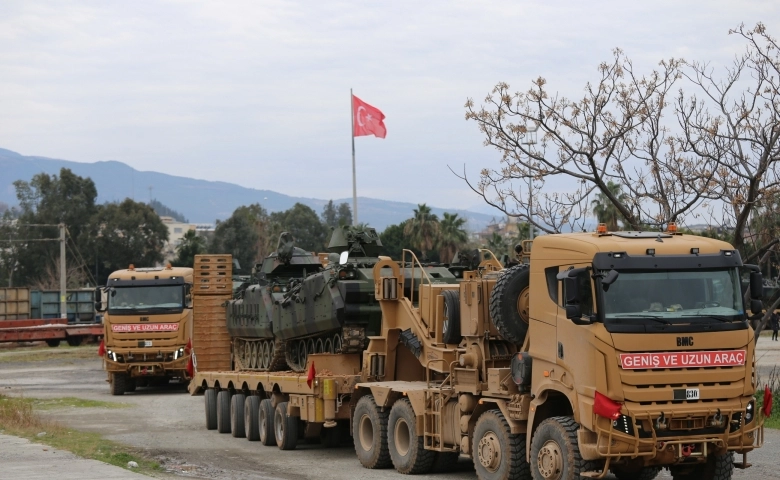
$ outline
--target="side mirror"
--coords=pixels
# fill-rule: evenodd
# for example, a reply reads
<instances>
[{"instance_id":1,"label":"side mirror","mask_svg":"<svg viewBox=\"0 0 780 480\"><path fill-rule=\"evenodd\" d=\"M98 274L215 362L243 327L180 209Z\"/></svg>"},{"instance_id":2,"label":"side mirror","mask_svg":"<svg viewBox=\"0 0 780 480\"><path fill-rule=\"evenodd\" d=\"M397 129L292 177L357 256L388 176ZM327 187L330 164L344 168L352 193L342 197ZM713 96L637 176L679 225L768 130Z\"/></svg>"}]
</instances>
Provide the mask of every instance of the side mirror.
<instances>
[{"instance_id":1,"label":"side mirror","mask_svg":"<svg viewBox=\"0 0 780 480\"><path fill-rule=\"evenodd\" d=\"M565 297L565 304L567 307L572 304L579 305L579 301L580 297L578 289L577 277L567 277L563 279L563 285Z\"/></svg>"},{"instance_id":2,"label":"side mirror","mask_svg":"<svg viewBox=\"0 0 780 480\"><path fill-rule=\"evenodd\" d=\"M601 279L602 289L606 292L612 284L616 281L619 276L619 272L613 269L612 269Z\"/></svg>"},{"instance_id":3,"label":"side mirror","mask_svg":"<svg viewBox=\"0 0 780 480\"><path fill-rule=\"evenodd\" d=\"M103 291L101 287L97 287L94 292L94 298L95 308L96 312L104 312L106 309L103 304Z\"/></svg>"},{"instance_id":4,"label":"side mirror","mask_svg":"<svg viewBox=\"0 0 780 480\"><path fill-rule=\"evenodd\" d=\"M349 256L349 252L347 251L342 251L339 258L339 263L340 265L344 265L347 263Z\"/></svg>"},{"instance_id":5,"label":"side mirror","mask_svg":"<svg viewBox=\"0 0 780 480\"><path fill-rule=\"evenodd\" d=\"M759 272L750 272L750 295L751 299L759 300L763 298L763 275Z\"/></svg>"},{"instance_id":6,"label":"side mirror","mask_svg":"<svg viewBox=\"0 0 780 480\"><path fill-rule=\"evenodd\" d=\"M192 285L190 284L185 284L184 287L184 307L188 309L192 309L193 308L192 299L192 292L191 294Z\"/></svg>"},{"instance_id":7,"label":"side mirror","mask_svg":"<svg viewBox=\"0 0 780 480\"><path fill-rule=\"evenodd\" d=\"M761 313L763 310L763 305L761 301L761 300L753 298L750 302L750 307L751 313L756 314Z\"/></svg>"},{"instance_id":8,"label":"side mirror","mask_svg":"<svg viewBox=\"0 0 780 480\"><path fill-rule=\"evenodd\" d=\"M576 304L567 304L565 307L566 315L566 319L573 320L581 318L582 314L580 305Z\"/></svg>"}]
</instances>

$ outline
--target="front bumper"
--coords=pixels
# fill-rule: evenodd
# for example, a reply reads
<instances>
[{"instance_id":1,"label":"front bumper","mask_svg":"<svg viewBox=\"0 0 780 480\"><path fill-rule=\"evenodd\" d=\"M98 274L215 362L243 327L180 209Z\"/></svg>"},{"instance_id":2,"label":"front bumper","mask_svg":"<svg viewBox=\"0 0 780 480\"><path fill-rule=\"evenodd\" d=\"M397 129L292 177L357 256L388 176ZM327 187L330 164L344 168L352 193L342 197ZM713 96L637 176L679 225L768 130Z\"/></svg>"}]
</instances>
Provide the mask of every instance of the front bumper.
<instances>
[{"instance_id":1,"label":"front bumper","mask_svg":"<svg viewBox=\"0 0 780 480\"><path fill-rule=\"evenodd\" d=\"M190 379L187 369L188 364L190 360L190 355L186 354L174 360L170 360L171 356L164 354L162 358L159 358L155 355L148 355L146 359L140 358L129 359L122 357L122 361L115 361L107 356L103 356L104 369L109 373L122 373L134 377L173 376L180 377L186 380ZM119 356L121 352L116 352Z\"/></svg>"}]
</instances>

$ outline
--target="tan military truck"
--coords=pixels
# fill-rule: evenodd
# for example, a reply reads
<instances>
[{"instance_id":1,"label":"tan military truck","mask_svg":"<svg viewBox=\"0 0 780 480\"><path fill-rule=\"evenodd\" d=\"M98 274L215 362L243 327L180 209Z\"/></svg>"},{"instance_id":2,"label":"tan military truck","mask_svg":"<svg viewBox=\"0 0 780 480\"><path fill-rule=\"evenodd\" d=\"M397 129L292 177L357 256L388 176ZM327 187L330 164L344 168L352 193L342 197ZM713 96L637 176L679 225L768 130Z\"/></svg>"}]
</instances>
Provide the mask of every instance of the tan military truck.
<instances>
[{"instance_id":1,"label":"tan military truck","mask_svg":"<svg viewBox=\"0 0 780 480\"><path fill-rule=\"evenodd\" d=\"M192 300L191 296L193 273L192 268L175 268L170 266L154 268L136 268L132 264L128 269L115 271L109 277L106 286L96 289L96 310L103 312L104 338L99 351L102 357L112 396L134 391L137 385L167 383L171 378L190 379L187 369L190 364L192 325Z\"/></svg>"},{"instance_id":2,"label":"tan military truck","mask_svg":"<svg viewBox=\"0 0 780 480\"><path fill-rule=\"evenodd\" d=\"M359 461L367 468L395 467L401 473L425 473L435 463L450 462L462 455L472 457L479 479L566 480L603 477L610 471L620 479L652 479L666 466L674 479L729 480L735 468L748 468L747 453L763 443L763 420L753 401L756 385L753 333L746 319L746 301L752 311L760 311L761 276L752 271L748 299L741 290L741 271L748 269L730 244L708 238L678 234L672 224L666 232L609 232L601 225L598 232L540 236L525 250L531 261L502 271L487 263L476 271L466 272L460 285L426 282L405 292L405 270L389 259L374 266L375 294L382 308L382 335L371 338L363 357L360 381L351 395L353 440Z\"/></svg>"}]
</instances>

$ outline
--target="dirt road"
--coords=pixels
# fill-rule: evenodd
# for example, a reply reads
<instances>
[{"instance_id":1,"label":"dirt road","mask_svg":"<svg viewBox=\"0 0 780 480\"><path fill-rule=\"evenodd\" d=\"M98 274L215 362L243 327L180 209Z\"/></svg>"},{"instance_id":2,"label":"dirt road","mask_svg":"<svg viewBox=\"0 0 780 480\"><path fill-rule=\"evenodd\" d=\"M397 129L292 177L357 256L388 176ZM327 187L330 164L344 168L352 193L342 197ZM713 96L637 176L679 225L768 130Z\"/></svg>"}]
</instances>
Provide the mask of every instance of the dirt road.
<instances>
[{"instance_id":1,"label":"dirt road","mask_svg":"<svg viewBox=\"0 0 780 480\"><path fill-rule=\"evenodd\" d=\"M181 385L164 388L140 388L134 393L119 397L110 396L99 358L90 359L70 358L22 363L7 358L0 362L0 393L42 398L74 396L85 399L126 402L130 406L121 409L75 408L52 410L44 413L73 428L98 432L109 439L133 446L156 458L171 472L195 478L220 479L244 478L248 479L333 480L348 478L402 480L394 470L369 470L362 468L355 457L354 448L324 449L318 444L303 444L293 451L284 451L204 429L203 396L190 397ZM780 452L780 432L767 430L765 446L748 456L754 467L744 471L736 470L734 479L780 479L777 457ZM416 479L440 479L444 478L475 479L476 475L467 459L462 459L455 473L415 476ZM765 361L774 356L775 351L764 356ZM671 478L666 471L657 478ZM1 357L11 352L0 352Z\"/></svg>"}]
</instances>

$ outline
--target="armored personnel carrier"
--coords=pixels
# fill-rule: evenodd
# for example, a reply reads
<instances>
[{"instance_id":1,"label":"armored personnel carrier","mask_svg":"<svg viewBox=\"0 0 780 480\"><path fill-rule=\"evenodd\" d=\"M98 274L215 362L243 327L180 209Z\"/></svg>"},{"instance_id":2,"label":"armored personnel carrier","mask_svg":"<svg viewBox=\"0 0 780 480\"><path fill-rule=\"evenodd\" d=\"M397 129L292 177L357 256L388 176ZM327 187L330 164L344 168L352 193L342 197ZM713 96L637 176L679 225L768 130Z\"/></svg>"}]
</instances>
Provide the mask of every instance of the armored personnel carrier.
<instances>
[{"instance_id":1,"label":"armored personnel carrier","mask_svg":"<svg viewBox=\"0 0 780 480\"><path fill-rule=\"evenodd\" d=\"M304 371L309 353L358 353L363 351L368 342L368 337L381 333L381 311L374 294L373 266L378 262L382 244L374 228L357 229L349 226L334 229L328 248L329 254L317 256L294 246L290 234L283 234L277 250L256 267L256 277L237 299L230 301L227 310L228 331L233 338L233 354L237 368L249 370L271 371L288 369ZM429 267L425 273L433 282L456 283L456 277L444 267ZM423 274L418 270L417 279Z\"/></svg>"}]
</instances>

